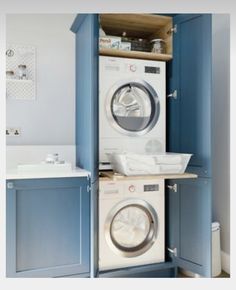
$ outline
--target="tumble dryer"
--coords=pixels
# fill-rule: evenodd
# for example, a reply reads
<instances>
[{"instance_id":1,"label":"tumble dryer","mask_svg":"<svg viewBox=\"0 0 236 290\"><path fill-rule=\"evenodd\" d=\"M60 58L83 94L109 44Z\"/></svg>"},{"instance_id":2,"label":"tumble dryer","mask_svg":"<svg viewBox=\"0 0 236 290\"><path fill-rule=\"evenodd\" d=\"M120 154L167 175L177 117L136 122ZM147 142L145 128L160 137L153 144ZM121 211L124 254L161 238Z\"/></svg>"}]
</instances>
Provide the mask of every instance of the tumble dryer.
<instances>
[{"instance_id":1,"label":"tumble dryer","mask_svg":"<svg viewBox=\"0 0 236 290\"><path fill-rule=\"evenodd\" d=\"M99 185L99 271L162 262L164 261L165 242L164 233L165 220L164 219L164 180L160 180L153 179L147 180L134 179L113 181L106 178L100 178Z\"/></svg>"},{"instance_id":2,"label":"tumble dryer","mask_svg":"<svg viewBox=\"0 0 236 290\"><path fill-rule=\"evenodd\" d=\"M124 58L101 56L99 58L99 157L99 168L102 169L109 165L107 153L120 152L126 151L144 154L149 153L154 154L158 152L165 152L166 140L166 99L166 81L165 62L157 61Z\"/></svg>"}]
</instances>

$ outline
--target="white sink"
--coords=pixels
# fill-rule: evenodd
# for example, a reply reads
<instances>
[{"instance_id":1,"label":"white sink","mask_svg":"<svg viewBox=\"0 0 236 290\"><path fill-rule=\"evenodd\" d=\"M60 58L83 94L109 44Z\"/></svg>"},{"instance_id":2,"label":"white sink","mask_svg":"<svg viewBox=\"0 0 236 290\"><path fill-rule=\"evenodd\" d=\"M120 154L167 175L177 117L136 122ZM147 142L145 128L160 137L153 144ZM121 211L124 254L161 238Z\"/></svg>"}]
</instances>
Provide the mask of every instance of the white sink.
<instances>
[{"instance_id":1,"label":"white sink","mask_svg":"<svg viewBox=\"0 0 236 290\"><path fill-rule=\"evenodd\" d=\"M71 163L56 164L52 164L40 163L38 164L19 164L17 167L18 174L19 173L44 173L49 172L47 173L54 172L68 172L72 171L72 167Z\"/></svg>"}]
</instances>

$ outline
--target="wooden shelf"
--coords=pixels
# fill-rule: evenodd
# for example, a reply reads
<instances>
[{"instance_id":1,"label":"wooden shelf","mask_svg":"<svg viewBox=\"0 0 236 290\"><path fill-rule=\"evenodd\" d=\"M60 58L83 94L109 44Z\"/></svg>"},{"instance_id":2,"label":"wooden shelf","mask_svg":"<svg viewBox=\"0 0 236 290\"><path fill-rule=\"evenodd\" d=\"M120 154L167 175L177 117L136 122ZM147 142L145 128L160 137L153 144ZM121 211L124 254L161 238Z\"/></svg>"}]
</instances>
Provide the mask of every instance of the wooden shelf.
<instances>
[{"instance_id":1,"label":"wooden shelf","mask_svg":"<svg viewBox=\"0 0 236 290\"><path fill-rule=\"evenodd\" d=\"M102 27L108 35L117 35L121 36L123 31L127 32L127 36L131 35L140 38L148 38L155 33L161 29L166 29L167 25L169 30L172 26L172 17L159 15L149 14L140 14L135 13L129 14L126 13L122 14L113 13L111 14L100 14L100 22Z\"/></svg>"},{"instance_id":2,"label":"wooden shelf","mask_svg":"<svg viewBox=\"0 0 236 290\"><path fill-rule=\"evenodd\" d=\"M136 51L124 51L116 49L104 48L103 48L99 50L99 54L102 55L107 56L122 57L129 58L144 59L151 60L168 61L172 59L172 55L168 54L160 54L148 52Z\"/></svg>"},{"instance_id":3,"label":"wooden shelf","mask_svg":"<svg viewBox=\"0 0 236 290\"><path fill-rule=\"evenodd\" d=\"M110 35L117 36L121 37L124 32L126 32L126 36L129 37L139 39L144 39L150 41L157 38L165 40L166 50L166 54L162 54L160 55L143 52L134 51L130 52L120 52L120 55L114 54L115 52L106 50L101 52L102 55L106 55L115 56L135 58L167 61L172 59L172 45L173 39L171 30L173 27L173 21L172 17L160 15L150 14L136 14L138 13L130 14L118 14L115 13L111 14L100 14L100 24L102 28L108 36Z\"/></svg>"},{"instance_id":4,"label":"wooden shelf","mask_svg":"<svg viewBox=\"0 0 236 290\"><path fill-rule=\"evenodd\" d=\"M123 180L129 180L142 179L146 180L155 179L186 179L197 178L198 176L198 175L186 172L182 174L172 174L154 175L148 175L130 176L126 176L116 173L115 173L112 171L101 171L100 174L100 179L101 181L110 180L116 181Z\"/></svg>"}]
</instances>

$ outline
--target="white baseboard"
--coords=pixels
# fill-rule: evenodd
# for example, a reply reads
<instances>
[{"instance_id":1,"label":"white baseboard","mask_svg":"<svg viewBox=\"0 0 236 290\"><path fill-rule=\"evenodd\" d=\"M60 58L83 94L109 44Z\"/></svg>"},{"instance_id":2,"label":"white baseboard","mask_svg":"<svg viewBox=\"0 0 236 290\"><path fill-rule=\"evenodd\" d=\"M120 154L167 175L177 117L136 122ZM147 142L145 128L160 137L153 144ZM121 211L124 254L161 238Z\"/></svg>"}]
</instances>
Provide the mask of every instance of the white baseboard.
<instances>
[{"instance_id":1,"label":"white baseboard","mask_svg":"<svg viewBox=\"0 0 236 290\"><path fill-rule=\"evenodd\" d=\"M223 251L221 251L221 258L222 270L229 274L230 274L230 255Z\"/></svg>"}]
</instances>

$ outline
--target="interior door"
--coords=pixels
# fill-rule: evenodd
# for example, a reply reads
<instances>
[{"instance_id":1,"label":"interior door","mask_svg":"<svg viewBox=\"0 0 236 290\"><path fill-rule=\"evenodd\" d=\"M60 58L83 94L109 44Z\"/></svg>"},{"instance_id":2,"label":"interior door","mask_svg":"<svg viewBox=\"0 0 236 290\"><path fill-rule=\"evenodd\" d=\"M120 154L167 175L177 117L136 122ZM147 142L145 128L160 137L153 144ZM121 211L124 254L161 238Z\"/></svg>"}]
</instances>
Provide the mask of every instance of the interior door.
<instances>
[{"instance_id":1,"label":"interior door","mask_svg":"<svg viewBox=\"0 0 236 290\"><path fill-rule=\"evenodd\" d=\"M207 178L200 178L195 180L173 180L168 182L166 196L168 211L167 221L168 225L167 234L167 246L170 252L175 265L186 270L199 274L206 277L211 277L211 180Z\"/></svg>"},{"instance_id":2,"label":"interior door","mask_svg":"<svg viewBox=\"0 0 236 290\"><path fill-rule=\"evenodd\" d=\"M176 152L191 153L193 154L189 164L189 171L197 174L202 177L211 177L211 65L212 61L211 54L211 44L212 40L211 33L211 15L207 14L181 14L174 17L174 23L177 29L173 36L174 45L173 56L173 61L169 64L168 69L169 82L168 93L177 92L177 98L168 98L167 110L167 147L168 151Z\"/></svg>"}]
</instances>

